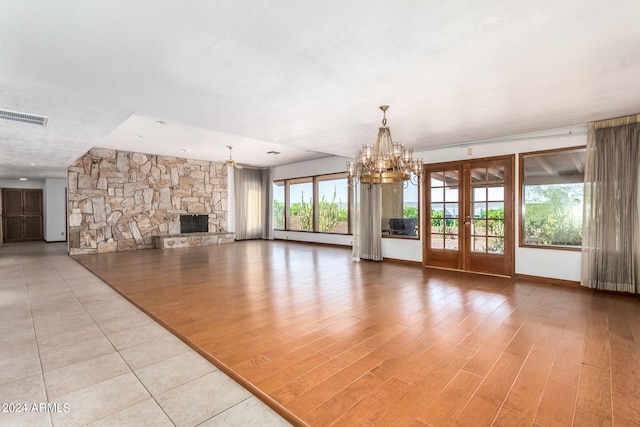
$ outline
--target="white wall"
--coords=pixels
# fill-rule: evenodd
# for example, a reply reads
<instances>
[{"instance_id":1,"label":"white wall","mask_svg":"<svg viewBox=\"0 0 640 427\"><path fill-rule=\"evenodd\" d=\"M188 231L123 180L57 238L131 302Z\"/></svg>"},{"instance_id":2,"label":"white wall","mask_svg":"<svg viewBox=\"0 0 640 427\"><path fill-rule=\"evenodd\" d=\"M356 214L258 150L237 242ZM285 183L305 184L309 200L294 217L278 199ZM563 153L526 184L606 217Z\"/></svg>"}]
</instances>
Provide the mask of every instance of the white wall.
<instances>
[{"instance_id":1,"label":"white wall","mask_svg":"<svg viewBox=\"0 0 640 427\"><path fill-rule=\"evenodd\" d=\"M308 161L274 167L274 180L288 179L335 173L346 172L346 162L352 160L348 158L333 156L316 160Z\"/></svg>"},{"instance_id":2,"label":"white wall","mask_svg":"<svg viewBox=\"0 0 640 427\"><path fill-rule=\"evenodd\" d=\"M414 157L422 157L425 164L460 160L474 159L512 154L516 155L515 183L516 199L516 207L515 218L519 217L520 202L517 198L519 185L518 158L519 153L567 147L586 145L586 126L582 125L502 138L414 152ZM561 250L529 248L521 248L516 245L515 252L515 274L529 275L573 281L580 281L581 252ZM340 157L334 157L276 167L274 173L275 179L283 179L325 174L345 171L345 162L351 160ZM383 238L382 243L383 257L411 261L422 262L422 244L421 240ZM276 232L276 238L281 238L322 243L351 244L351 236L326 237L331 235L316 233L284 232ZM519 231L516 226L515 242L519 242L518 235Z\"/></svg>"},{"instance_id":3,"label":"white wall","mask_svg":"<svg viewBox=\"0 0 640 427\"><path fill-rule=\"evenodd\" d=\"M67 179L46 179L44 183L43 195L44 213L44 238L46 242L66 241L67 237L66 222L66 195Z\"/></svg>"},{"instance_id":4,"label":"white wall","mask_svg":"<svg viewBox=\"0 0 640 427\"><path fill-rule=\"evenodd\" d=\"M24 181L16 180L0 179L0 188L13 188L36 189L44 189L44 181L40 180L32 180Z\"/></svg>"}]
</instances>

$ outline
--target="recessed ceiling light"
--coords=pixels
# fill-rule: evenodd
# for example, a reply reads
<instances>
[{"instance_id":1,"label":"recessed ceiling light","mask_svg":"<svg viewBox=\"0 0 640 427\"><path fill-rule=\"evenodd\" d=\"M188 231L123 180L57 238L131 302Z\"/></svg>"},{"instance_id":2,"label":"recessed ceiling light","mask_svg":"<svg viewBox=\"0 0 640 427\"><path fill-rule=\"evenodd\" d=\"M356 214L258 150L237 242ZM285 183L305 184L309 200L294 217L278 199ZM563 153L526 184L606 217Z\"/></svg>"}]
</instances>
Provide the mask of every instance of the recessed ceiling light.
<instances>
[{"instance_id":1,"label":"recessed ceiling light","mask_svg":"<svg viewBox=\"0 0 640 427\"><path fill-rule=\"evenodd\" d=\"M156 123L162 125L167 124L167 122L161 120L157 120Z\"/></svg>"},{"instance_id":2,"label":"recessed ceiling light","mask_svg":"<svg viewBox=\"0 0 640 427\"><path fill-rule=\"evenodd\" d=\"M274 155L278 155L282 153L275 151L270 151L265 154L267 154Z\"/></svg>"},{"instance_id":3,"label":"recessed ceiling light","mask_svg":"<svg viewBox=\"0 0 640 427\"><path fill-rule=\"evenodd\" d=\"M36 164L35 163L31 163L30 165L29 163L29 166L34 167L36 167Z\"/></svg>"},{"instance_id":4,"label":"recessed ceiling light","mask_svg":"<svg viewBox=\"0 0 640 427\"><path fill-rule=\"evenodd\" d=\"M188 152L188 149L184 148L180 150L184 152L186 152L184 153Z\"/></svg>"},{"instance_id":5,"label":"recessed ceiling light","mask_svg":"<svg viewBox=\"0 0 640 427\"><path fill-rule=\"evenodd\" d=\"M132 136L136 137L134 138L144 138L143 135L136 134Z\"/></svg>"},{"instance_id":6,"label":"recessed ceiling light","mask_svg":"<svg viewBox=\"0 0 640 427\"><path fill-rule=\"evenodd\" d=\"M19 178L20 181L27 181L27 178L21 177L23 178Z\"/></svg>"}]
</instances>

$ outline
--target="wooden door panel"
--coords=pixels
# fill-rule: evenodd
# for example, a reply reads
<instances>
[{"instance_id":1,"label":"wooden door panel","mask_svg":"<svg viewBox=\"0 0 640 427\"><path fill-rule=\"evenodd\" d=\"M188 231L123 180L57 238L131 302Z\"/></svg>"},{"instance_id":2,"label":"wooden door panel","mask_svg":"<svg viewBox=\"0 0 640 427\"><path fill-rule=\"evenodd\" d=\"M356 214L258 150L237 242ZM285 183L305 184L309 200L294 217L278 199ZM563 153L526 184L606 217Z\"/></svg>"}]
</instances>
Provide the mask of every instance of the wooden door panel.
<instances>
[{"instance_id":1,"label":"wooden door panel","mask_svg":"<svg viewBox=\"0 0 640 427\"><path fill-rule=\"evenodd\" d=\"M24 200L24 215L42 215L42 190L24 190L23 196Z\"/></svg>"},{"instance_id":2,"label":"wooden door panel","mask_svg":"<svg viewBox=\"0 0 640 427\"><path fill-rule=\"evenodd\" d=\"M24 227L24 239L29 241L34 240L41 240L43 237L42 217L38 216L25 216Z\"/></svg>"},{"instance_id":3,"label":"wooden door panel","mask_svg":"<svg viewBox=\"0 0 640 427\"><path fill-rule=\"evenodd\" d=\"M22 215L23 213L22 194L22 190L8 189L3 189L3 205L4 215Z\"/></svg>"},{"instance_id":4,"label":"wooden door panel","mask_svg":"<svg viewBox=\"0 0 640 427\"><path fill-rule=\"evenodd\" d=\"M23 225L22 217L18 216L6 216L4 219L4 238L6 243L13 242L18 242L24 240Z\"/></svg>"}]
</instances>

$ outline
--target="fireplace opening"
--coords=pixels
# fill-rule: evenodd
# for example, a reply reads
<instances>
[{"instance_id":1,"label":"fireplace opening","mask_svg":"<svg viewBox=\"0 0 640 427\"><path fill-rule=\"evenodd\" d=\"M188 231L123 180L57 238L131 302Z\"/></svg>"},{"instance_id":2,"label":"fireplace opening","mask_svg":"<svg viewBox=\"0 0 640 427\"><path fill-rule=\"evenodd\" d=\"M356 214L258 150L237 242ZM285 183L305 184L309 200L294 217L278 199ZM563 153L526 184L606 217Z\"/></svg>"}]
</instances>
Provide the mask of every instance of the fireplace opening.
<instances>
[{"instance_id":1,"label":"fireplace opening","mask_svg":"<svg viewBox=\"0 0 640 427\"><path fill-rule=\"evenodd\" d=\"M180 233L183 234L187 233L208 232L208 215L180 215Z\"/></svg>"}]
</instances>

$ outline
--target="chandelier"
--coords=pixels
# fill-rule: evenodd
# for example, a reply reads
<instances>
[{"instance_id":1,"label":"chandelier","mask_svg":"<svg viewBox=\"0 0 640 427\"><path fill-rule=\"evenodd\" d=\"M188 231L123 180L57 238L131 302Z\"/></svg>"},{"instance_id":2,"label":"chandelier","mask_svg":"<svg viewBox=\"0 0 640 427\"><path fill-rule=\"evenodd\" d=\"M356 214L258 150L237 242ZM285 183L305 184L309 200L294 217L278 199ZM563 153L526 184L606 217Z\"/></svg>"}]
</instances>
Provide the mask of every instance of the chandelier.
<instances>
[{"instance_id":1,"label":"chandelier","mask_svg":"<svg viewBox=\"0 0 640 427\"><path fill-rule=\"evenodd\" d=\"M350 184L356 177L361 183L370 184L401 183L405 186L410 182L417 185L422 171L422 159L413 159L413 148L405 148L403 143L399 142L394 143L390 133L390 129L386 124L386 111L390 106L384 105L379 107L383 112L383 120L375 144L364 144L359 152L355 162L347 162L347 174Z\"/></svg>"}]
</instances>

